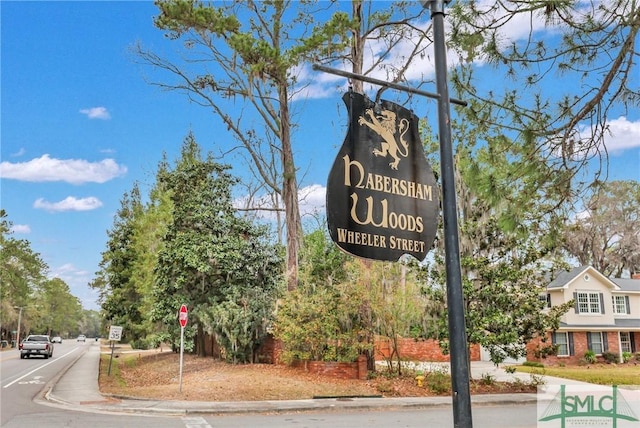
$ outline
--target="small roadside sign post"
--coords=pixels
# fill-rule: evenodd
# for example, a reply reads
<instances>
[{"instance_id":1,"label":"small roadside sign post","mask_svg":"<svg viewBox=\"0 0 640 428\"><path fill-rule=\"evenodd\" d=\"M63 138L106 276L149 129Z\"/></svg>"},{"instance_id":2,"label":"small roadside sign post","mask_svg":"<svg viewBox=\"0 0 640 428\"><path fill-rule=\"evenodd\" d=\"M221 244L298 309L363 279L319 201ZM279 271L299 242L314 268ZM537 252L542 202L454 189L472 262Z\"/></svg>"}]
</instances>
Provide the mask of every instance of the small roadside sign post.
<instances>
[{"instance_id":1,"label":"small roadside sign post","mask_svg":"<svg viewBox=\"0 0 640 428\"><path fill-rule=\"evenodd\" d=\"M179 392L182 392L182 381L183 361L184 339L184 330L187 324L188 318L188 310L186 305L182 304L179 313L179 321L181 329L180 346L180 357L179 380Z\"/></svg>"},{"instance_id":2,"label":"small roadside sign post","mask_svg":"<svg viewBox=\"0 0 640 428\"><path fill-rule=\"evenodd\" d=\"M111 373L111 368L112 364L115 345L114 344L115 341L120 341L122 336L122 332L123 328L120 326L110 326L109 337L111 349L111 352L108 370L108 377Z\"/></svg>"}]
</instances>

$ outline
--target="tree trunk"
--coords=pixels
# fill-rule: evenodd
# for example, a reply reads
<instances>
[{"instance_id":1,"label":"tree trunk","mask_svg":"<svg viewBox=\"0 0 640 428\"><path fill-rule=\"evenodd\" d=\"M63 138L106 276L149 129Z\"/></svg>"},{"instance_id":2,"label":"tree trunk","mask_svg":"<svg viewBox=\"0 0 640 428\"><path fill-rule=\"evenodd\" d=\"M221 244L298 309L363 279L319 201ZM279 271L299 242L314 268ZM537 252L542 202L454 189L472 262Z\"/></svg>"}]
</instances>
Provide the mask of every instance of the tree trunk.
<instances>
[{"instance_id":1,"label":"tree trunk","mask_svg":"<svg viewBox=\"0 0 640 428\"><path fill-rule=\"evenodd\" d=\"M200 322L197 324L197 328L196 341L195 346L197 354L200 357L204 357L206 356L205 347L205 333L203 329L202 325Z\"/></svg>"},{"instance_id":2,"label":"tree trunk","mask_svg":"<svg viewBox=\"0 0 640 428\"><path fill-rule=\"evenodd\" d=\"M279 129L282 146L281 158L283 167L283 184L282 197L285 208L286 217L285 218L287 253L287 289L291 291L296 289L298 284L298 256L300 245L300 238L302 231L298 200L298 189L295 166L290 134L290 123L288 99L288 93L286 83L279 85L279 96L280 116Z\"/></svg>"},{"instance_id":3,"label":"tree trunk","mask_svg":"<svg viewBox=\"0 0 640 428\"><path fill-rule=\"evenodd\" d=\"M353 30L352 44L351 48L352 66L352 72L356 74L362 74L364 58L363 57L363 50L364 40L361 35L362 9L362 0L354 0L352 3L353 20L358 22L358 29ZM363 81L354 78L350 83L354 92L361 94L364 94L363 85Z\"/></svg>"}]
</instances>

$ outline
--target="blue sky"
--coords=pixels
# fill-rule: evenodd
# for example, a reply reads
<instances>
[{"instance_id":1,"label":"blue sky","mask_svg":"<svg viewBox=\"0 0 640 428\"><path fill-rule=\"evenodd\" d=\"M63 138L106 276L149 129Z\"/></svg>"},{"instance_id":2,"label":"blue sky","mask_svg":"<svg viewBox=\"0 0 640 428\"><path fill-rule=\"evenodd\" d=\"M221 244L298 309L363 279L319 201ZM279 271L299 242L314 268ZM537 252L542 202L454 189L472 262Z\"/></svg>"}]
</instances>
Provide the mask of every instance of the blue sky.
<instances>
[{"instance_id":1,"label":"blue sky","mask_svg":"<svg viewBox=\"0 0 640 428\"><path fill-rule=\"evenodd\" d=\"M162 91L146 82L145 76L151 71L135 63L128 48L138 41L155 50L169 52L179 47L165 38L151 21L157 10L151 1L109 2L18 2L1 1L1 144L0 191L1 203L14 227L14 237L28 240L50 268L50 275L62 278L87 309L97 309L97 294L86 286L94 276L121 198L137 181L144 186L153 182L157 165L165 151L174 160L187 133L192 132L204 150L221 151L233 143L224 141L225 130L209 111L188 101L184 95ZM344 111L337 86L344 85L344 79L319 74L306 74L315 84L309 87L309 98L295 102L301 126L294 141L300 171L300 184L310 195L310 205L317 206L324 202L324 188L330 167L344 138ZM612 117L611 126L617 132L606 142L610 155L610 179L640 179L640 111L626 111ZM235 159L227 158L234 166L233 174L242 175L247 168ZM420 72L429 75L433 66L425 62ZM435 129L437 122L435 116L430 124ZM423 88L435 92L435 87Z\"/></svg>"}]
</instances>

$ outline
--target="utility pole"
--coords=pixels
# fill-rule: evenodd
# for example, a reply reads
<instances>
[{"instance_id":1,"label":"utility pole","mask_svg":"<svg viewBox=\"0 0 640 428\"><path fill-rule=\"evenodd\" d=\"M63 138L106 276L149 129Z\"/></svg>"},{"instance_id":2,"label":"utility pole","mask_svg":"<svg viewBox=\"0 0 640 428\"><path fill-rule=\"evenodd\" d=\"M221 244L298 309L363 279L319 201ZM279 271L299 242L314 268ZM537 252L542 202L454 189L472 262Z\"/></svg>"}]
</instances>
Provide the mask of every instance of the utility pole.
<instances>
[{"instance_id":1,"label":"utility pole","mask_svg":"<svg viewBox=\"0 0 640 428\"><path fill-rule=\"evenodd\" d=\"M18 347L20 343L20 336L21 322L21 318L23 307L18 307L14 306L14 309L19 309L19 313L17 329L16 342L16 347Z\"/></svg>"},{"instance_id":2,"label":"utility pole","mask_svg":"<svg viewBox=\"0 0 640 428\"><path fill-rule=\"evenodd\" d=\"M458 221L450 117L450 103L466 106L466 102L450 98L448 91L446 49L444 33L444 6L451 0L420 0L424 8L430 7L434 37L434 53L437 93L435 94L376 79L361 75L314 64L313 69L378 85L437 99L438 103L438 120L442 191L443 195L442 206L444 226L445 260L446 268L448 323L451 369L454 428L472 428L472 424L468 346L466 339L466 330L464 300L460 262Z\"/></svg>"},{"instance_id":3,"label":"utility pole","mask_svg":"<svg viewBox=\"0 0 640 428\"><path fill-rule=\"evenodd\" d=\"M466 339L466 327L460 261L458 220L450 117L450 103L448 90L446 49L444 31L444 6L451 0L423 0L422 3L425 8L429 5L433 24L435 73L438 97L438 122L442 186L443 197L442 202L443 213L447 294L448 322L451 370L454 428L472 428L472 421L470 390L470 379L468 359L468 345Z\"/></svg>"}]
</instances>

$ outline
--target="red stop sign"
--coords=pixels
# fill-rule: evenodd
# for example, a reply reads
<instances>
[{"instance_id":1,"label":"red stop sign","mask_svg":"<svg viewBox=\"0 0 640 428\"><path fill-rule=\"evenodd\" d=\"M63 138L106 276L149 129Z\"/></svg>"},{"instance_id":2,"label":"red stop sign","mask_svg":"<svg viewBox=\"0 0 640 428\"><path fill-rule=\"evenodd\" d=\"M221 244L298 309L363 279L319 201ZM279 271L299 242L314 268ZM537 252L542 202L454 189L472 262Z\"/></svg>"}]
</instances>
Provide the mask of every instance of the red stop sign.
<instances>
[{"instance_id":1,"label":"red stop sign","mask_svg":"<svg viewBox=\"0 0 640 428\"><path fill-rule=\"evenodd\" d=\"M186 326L188 318L188 311L186 305L182 304L179 313L179 321L182 328Z\"/></svg>"}]
</instances>

